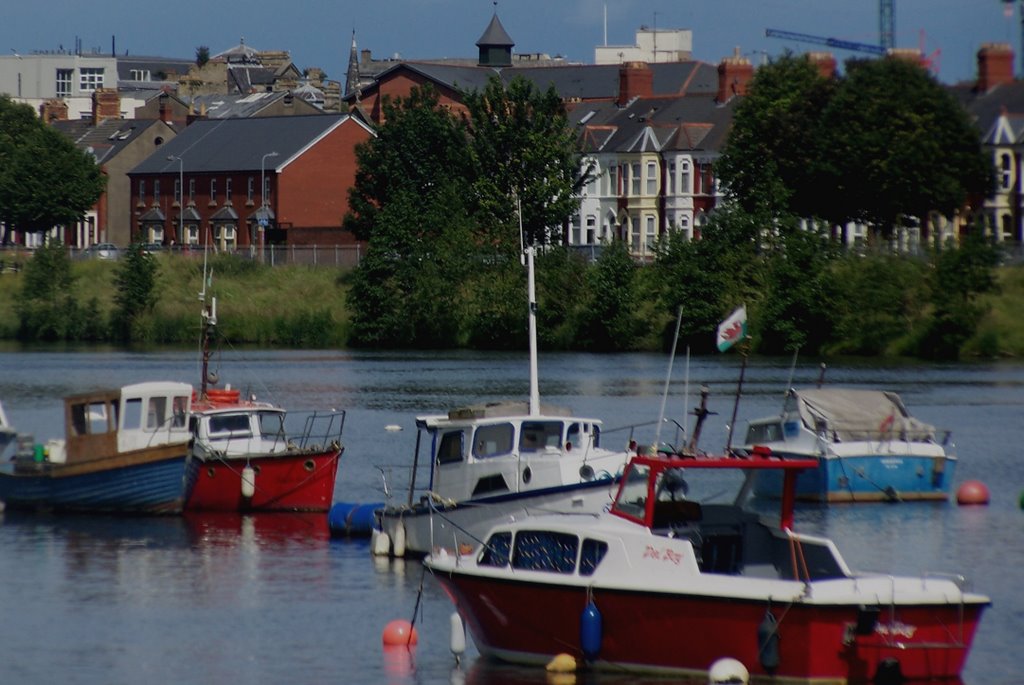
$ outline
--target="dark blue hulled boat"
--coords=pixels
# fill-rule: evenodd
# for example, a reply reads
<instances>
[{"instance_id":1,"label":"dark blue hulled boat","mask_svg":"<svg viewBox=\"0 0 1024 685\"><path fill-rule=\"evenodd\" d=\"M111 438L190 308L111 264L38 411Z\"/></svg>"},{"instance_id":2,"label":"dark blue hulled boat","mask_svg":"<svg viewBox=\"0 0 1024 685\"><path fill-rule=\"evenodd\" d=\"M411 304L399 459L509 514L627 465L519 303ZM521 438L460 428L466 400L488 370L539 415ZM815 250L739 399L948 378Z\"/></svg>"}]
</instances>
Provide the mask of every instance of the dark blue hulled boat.
<instances>
[{"instance_id":1,"label":"dark blue hulled boat","mask_svg":"<svg viewBox=\"0 0 1024 685\"><path fill-rule=\"evenodd\" d=\"M897 394L892 392L843 388L813 388L790 391L781 414L750 421L744 447L746 451L770 452L774 456L817 460L818 468L803 472L797 478L797 498L805 501L828 502L856 502L948 499L957 459L948 433L938 437L935 427L912 417ZM754 493L763 496L778 497L783 486L779 474L759 473L754 482Z\"/></svg>"},{"instance_id":2,"label":"dark blue hulled boat","mask_svg":"<svg viewBox=\"0 0 1024 685\"><path fill-rule=\"evenodd\" d=\"M65 398L65 437L40 444L22 440L16 455L0 466L0 499L7 508L62 511L171 514L180 512L195 478L189 453L190 435L188 425L192 389L189 384L172 382L147 382Z\"/></svg>"}]
</instances>

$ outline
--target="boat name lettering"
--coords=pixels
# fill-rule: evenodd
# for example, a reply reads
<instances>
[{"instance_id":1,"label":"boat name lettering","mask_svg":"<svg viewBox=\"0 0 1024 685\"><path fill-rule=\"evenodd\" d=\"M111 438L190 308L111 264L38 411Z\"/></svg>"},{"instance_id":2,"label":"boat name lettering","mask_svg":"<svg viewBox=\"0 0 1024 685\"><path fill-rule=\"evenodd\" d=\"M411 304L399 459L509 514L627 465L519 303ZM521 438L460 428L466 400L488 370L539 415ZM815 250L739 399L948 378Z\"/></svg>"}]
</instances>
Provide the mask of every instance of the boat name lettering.
<instances>
[{"instance_id":1,"label":"boat name lettering","mask_svg":"<svg viewBox=\"0 0 1024 685\"><path fill-rule=\"evenodd\" d=\"M682 554L669 548L658 549L653 546L647 545L644 551L643 558L647 558L671 562L676 565L680 564L683 558Z\"/></svg>"},{"instance_id":2,"label":"boat name lettering","mask_svg":"<svg viewBox=\"0 0 1024 685\"><path fill-rule=\"evenodd\" d=\"M916 626L905 624L899 621L889 624L885 624L879 623L876 627L876 633L882 636L891 637L898 637L912 639L917 630Z\"/></svg>"}]
</instances>

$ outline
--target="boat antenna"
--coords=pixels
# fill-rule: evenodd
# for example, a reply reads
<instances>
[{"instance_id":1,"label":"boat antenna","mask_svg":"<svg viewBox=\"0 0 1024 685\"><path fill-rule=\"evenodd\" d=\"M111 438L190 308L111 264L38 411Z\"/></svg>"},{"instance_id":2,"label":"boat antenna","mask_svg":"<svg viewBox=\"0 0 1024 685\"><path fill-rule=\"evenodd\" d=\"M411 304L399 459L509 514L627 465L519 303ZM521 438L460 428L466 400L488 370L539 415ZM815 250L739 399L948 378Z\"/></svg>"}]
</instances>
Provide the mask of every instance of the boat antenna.
<instances>
[{"instance_id":1,"label":"boat antenna","mask_svg":"<svg viewBox=\"0 0 1024 685\"><path fill-rule=\"evenodd\" d=\"M655 451L657 451L660 441L661 426L664 421L664 417L672 370L681 323L682 313L682 304L678 309L675 331L662 398L660 412L656 428L654 444Z\"/></svg>"},{"instance_id":2,"label":"boat antenna","mask_svg":"<svg viewBox=\"0 0 1024 685\"><path fill-rule=\"evenodd\" d=\"M208 274L207 257L207 241L204 241L203 252L203 268L201 290L198 294L198 298L201 304L201 376L199 399L204 400L208 399L208 386L212 380L209 371L209 361L211 353L210 346L210 341L217 323L216 312L216 298L211 296L211 303L207 307L206 300L208 286L212 291L212 269Z\"/></svg>"},{"instance_id":3,"label":"boat antenna","mask_svg":"<svg viewBox=\"0 0 1024 685\"><path fill-rule=\"evenodd\" d=\"M529 353L530 361L530 385L529 416L540 416L540 401L539 397L537 335L536 322L537 308L535 280L534 254L535 248L532 240L528 240L525 236L523 228L521 202L518 193L516 193L516 201L521 247L526 262L528 282Z\"/></svg>"},{"instance_id":4,"label":"boat antenna","mask_svg":"<svg viewBox=\"0 0 1024 685\"><path fill-rule=\"evenodd\" d=\"M825 372L827 367L825 363L821 362L819 369L819 375L817 383L817 387L819 388L823 385L825 376Z\"/></svg>"},{"instance_id":5,"label":"boat antenna","mask_svg":"<svg viewBox=\"0 0 1024 685\"><path fill-rule=\"evenodd\" d=\"M684 375L684 403L683 401L684 415L681 430L681 440L685 442L687 433L686 428L685 409L689 404L689 383L690 361L690 348L687 344L686 351L686 361Z\"/></svg>"}]
</instances>

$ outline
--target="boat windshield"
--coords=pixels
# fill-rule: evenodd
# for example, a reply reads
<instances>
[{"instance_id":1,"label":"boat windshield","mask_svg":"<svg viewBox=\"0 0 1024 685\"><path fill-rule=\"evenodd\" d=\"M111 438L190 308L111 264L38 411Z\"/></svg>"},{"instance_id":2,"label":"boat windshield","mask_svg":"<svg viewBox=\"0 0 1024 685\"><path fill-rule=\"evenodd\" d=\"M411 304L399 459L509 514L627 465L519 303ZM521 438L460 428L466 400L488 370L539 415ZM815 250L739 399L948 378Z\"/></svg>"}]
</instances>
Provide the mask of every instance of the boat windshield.
<instances>
[{"instance_id":1,"label":"boat windshield","mask_svg":"<svg viewBox=\"0 0 1024 685\"><path fill-rule=\"evenodd\" d=\"M650 466L634 463L629 466L619 493L612 507L612 511L632 519L644 520L648 493L648 484L650 473Z\"/></svg>"},{"instance_id":2,"label":"boat windshield","mask_svg":"<svg viewBox=\"0 0 1024 685\"><path fill-rule=\"evenodd\" d=\"M268 439L283 439L285 436L285 428L284 423L285 413L278 411L262 411L258 413L258 418L261 436Z\"/></svg>"},{"instance_id":3,"label":"boat windshield","mask_svg":"<svg viewBox=\"0 0 1024 685\"><path fill-rule=\"evenodd\" d=\"M560 449L562 437L563 421L524 421L521 427L519 448L521 452L536 451L548 448Z\"/></svg>"}]
</instances>

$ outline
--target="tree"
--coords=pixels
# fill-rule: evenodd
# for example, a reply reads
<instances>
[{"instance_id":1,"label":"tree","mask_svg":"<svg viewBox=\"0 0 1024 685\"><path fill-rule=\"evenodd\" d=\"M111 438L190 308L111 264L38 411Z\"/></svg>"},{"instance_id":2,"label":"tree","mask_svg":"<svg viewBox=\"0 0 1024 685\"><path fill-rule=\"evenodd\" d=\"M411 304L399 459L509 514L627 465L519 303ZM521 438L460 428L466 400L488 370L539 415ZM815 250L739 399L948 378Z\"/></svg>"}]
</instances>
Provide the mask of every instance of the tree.
<instances>
[{"instance_id":1,"label":"tree","mask_svg":"<svg viewBox=\"0 0 1024 685\"><path fill-rule=\"evenodd\" d=\"M383 98L384 121L376 136L356 148L357 168L355 183L350 192L350 211L344 219L344 226L361 240L372 240L379 215L396 196L405 193L410 197L427 198L443 185L454 184L463 187L463 195L468 196L470 180L468 174L471 165L465 131L461 123L440 105L436 91L430 86L413 88L409 96L403 99Z\"/></svg>"},{"instance_id":2,"label":"tree","mask_svg":"<svg viewBox=\"0 0 1024 685\"><path fill-rule=\"evenodd\" d=\"M142 249L141 245L136 244L129 247L124 257L115 270L115 280L114 309L111 322L113 337L125 342L146 340L149 336L146 331L141 329L145 315L151 313L156 303L156 280L159 267L152 255Z\"/></svg>"},{"instance_id":3,"label":"tree","mask_svg":"<svg viewBox=\"0 0 1024 685\"><path fill-rule=\"evenodd\" d=\"M197 46L195 53L195 64L202 69L209 61L210 57L210 49L206 46Z\"/></svg>"},{"instance_id":4,"label":"tree","mask_svg":"<svg viewBox=\"0 0 1024 685\"><path fill-rule=\"evenodd\" d=\"M834 175L834 190L828 204L832 221L854 220L870 224L886 238L907 218L917 219L923 227L929 213L935 211L947 216L962 208L970 194L988 195L994 179L990 160L982 153L979 133L961 104L922 67L902 58L848 61L847 74L822 113L822 126Z\"/></svg>"},{"instance_id":5,"label":"tree","mask_svg":"<svg viewBox=\"0 0 1024 685\"><path fill-rule=\"evenodd\" d=\"M469 114L466 118L475 170L474 190L481 230L496 240L509 240L518 244L518 210L521 214L524 237L533 244L547 244L559 236L556 232L577 209L578 191L586 179L580 177L575 135L568 123L564 106L553 86L541 94L531 82L521 77L514 78L506 87L498 77L492 76L483 91L470 91L462 94Z\"/></svg>"},{"instance_id":6,"label":"tree","mask_svg":"<svg viewBox=\"0 0 1024 685\"><path fill-rule=\"evenodd\" d=\"M26 265L20 295L15 306L19 321L18 338L27 341L56 341L97 340L102 338L102 320L98 311L98 304L94 299L83 309L75 299L74 278L66 247L58 241L50 241L38 249Z\"/></svg>"},{"instance_id":7,"label":"tree","mask_svg":"<svg viewBox=\"0 0 1024 685\"><path fill-rule=\"evenodd\" d=\"M7 95L0 97L0 221L24 231L43 232L56 226L74 224L96 203L103 191L105 179L91 154L79 150L65 137L35 117L30 106L13 103Z\"/></svg>"}]
</instances>

